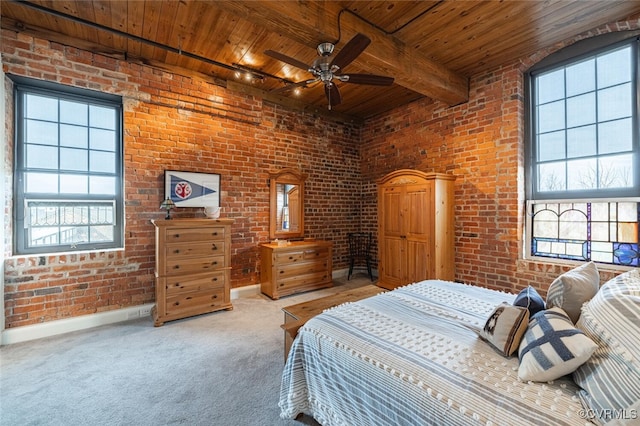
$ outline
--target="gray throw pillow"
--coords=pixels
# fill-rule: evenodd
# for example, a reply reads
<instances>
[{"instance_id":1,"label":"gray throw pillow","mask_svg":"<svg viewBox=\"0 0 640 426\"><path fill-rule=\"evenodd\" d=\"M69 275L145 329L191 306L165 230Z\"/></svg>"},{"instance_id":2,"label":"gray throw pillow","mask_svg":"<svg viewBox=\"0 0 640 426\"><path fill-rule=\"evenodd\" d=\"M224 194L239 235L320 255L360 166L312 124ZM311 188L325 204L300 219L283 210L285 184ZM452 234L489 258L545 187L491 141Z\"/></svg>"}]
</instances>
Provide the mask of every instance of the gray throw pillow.
<instances>
[{"instance_id":1,"label":"gray throw pillow","mask_svg":"<svg viewBox=\"0 0 640 426\"><path fill-rule=\"evenodd\" d=\"M600 278L595 262L588 262L563 274L554 280L547 291L546 308L558 307L565 311L575 325L579 319L582 305L592 299L599 289Z\"/></svg>"}]
</instances>

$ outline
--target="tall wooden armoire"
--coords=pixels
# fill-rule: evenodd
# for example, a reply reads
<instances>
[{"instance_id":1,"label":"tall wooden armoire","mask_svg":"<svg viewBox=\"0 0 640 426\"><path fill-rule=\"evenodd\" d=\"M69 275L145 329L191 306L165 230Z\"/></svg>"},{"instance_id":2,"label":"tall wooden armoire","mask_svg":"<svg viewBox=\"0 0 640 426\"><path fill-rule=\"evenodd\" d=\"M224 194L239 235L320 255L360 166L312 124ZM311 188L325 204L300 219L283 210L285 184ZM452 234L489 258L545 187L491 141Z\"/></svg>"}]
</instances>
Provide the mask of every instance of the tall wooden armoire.
<instances>
[{"instance_id":1,"label":"tall wooden armoire","mask_svg":"<svg viewBox=\"0 0 640 426\"><path fill-rule=\"evenodd\" d=\"M426 173L415 170L403 169L390 173L378 181L378 228L379 286L389 289L427 279L453 280L455 276L455 231L454 208L454 186L455 176L436 173Z\"/></svg>"}]
</instances>

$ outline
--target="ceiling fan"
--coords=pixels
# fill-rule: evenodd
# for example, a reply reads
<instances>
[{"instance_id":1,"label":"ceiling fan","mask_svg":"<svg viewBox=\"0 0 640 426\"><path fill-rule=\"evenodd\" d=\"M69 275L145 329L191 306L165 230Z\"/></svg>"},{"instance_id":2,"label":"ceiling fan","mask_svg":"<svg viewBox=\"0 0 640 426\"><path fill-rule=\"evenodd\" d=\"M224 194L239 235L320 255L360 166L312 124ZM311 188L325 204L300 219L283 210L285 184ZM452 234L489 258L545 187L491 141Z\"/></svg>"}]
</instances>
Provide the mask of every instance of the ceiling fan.
<instances>
[{"instance_id":1,"label":"ceiling fan","mask_svg":"<svg viewBox=\"0 0 640 426\"><path fill-rule=\"evenodd\" d=\"M323 82L326 96L329 103L328 108L340 104L342 100L336 81L347 83L387 86L393 84L395 78L368 74L342 74L343 69L359 56L370 43L370 38L358 32L335 56L332 56L335 47L334 43L326 42L318 45L317 50L319 57L310 66L296 59L275 51L267 50L263 53L273 58L309 72L313 75L313 78L288 85L282 88L276 89L271 92L280 92L293 89L297 87L306 86L318 82Z\"/></svg>"}]
</instances>

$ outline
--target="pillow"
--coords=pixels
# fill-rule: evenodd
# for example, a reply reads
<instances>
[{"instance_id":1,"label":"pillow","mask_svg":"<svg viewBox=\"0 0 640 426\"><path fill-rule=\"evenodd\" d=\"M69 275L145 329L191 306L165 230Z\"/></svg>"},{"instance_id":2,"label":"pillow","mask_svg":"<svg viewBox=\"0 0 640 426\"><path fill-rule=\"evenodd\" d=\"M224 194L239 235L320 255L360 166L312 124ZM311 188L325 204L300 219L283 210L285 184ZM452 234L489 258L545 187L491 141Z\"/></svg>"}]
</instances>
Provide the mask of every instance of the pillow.
<instances>
[{"instance_id":1,"label":"pillow","mask_svg":"<svg viewBox=\"0 0 640 426\"><path fill-rule=\"evenodd\" d=\"M495 308L480 332L481 337L486 340L501 352L504 356L511 356L518 348L522 337L526 330L529 319L529 311L525 308L517 306L512 306L505 302Z\"/></svg>"},{"instance_id":2,"label":"pillow","mask_svg":"<svg viewBox=\"0 0 640 426\"><path fill-rule=\"evenodd\" d=\"M591 299L598 291L600 279L597 268L594 262L589 262L563 274L554 280L548 289L546 303L547 308L556 307L563 309L575 324L580 316L580 310L583 304Z\"/></svg>"},{"instance_id":3,"label":"pillow","mask_svg":"<svg viewBox=\"0 0 640 426\"><path fill-rule=\"evenodd\" d=\"M605 283L593 299L583 307L577 326L599 345L591 359L573 373L574 382L583 389L578 394L584 406L597 416L594 420L600 423L606 423L621 413L628 415L638 410L640 399L640 328L640 269L635 269L620 275Z\"/></svg>"},{"instance_id":4,"label":"pillow","mask_svg":"<svg viewBox=\"0 0 640 426\"><path fill-rule=\"evenodd\" d=\"M520 292L516 297L514 301L513 305L516 306L526 307L529 311L530 318L538 312L545 309L545 301L533 287L529 285L529 286Z\"/></svg>"},{"instance_id":5,"label":"pillow","mask_svg":"<svg viewBox=\"0 0 640 426\"><path fill-rule=\"evenodd\" d=\"M554 380L570 373L587 361L598 346L581 331L573 326L571 320L563 310L557 307L538 312L531 320L519 347L519 357L520 363L518 371L518 376L521 380L542 382Z\"/></svg>"}]
</instances>

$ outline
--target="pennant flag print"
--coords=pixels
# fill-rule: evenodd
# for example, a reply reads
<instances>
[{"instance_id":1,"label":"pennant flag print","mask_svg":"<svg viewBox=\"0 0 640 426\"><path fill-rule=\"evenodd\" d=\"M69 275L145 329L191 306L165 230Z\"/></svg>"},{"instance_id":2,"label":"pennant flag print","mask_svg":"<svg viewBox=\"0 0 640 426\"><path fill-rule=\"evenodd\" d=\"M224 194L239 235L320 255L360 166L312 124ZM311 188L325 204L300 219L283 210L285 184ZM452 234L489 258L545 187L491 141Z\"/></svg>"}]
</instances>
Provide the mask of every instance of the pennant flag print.
<instances>
[{"instance_id":1,"label":"pennant flag print","mask_svg":"<svg viewBox=\"0 0 640 426\"><path fill-rule=\"evenodd\" d=\"M165 171L165 189L167 197L174 201L177 207L203 207L207 206L214 207L219 207L220 193L220 175L216 174L197 173L189 172Z\"/></svg>"}]
</instances>

